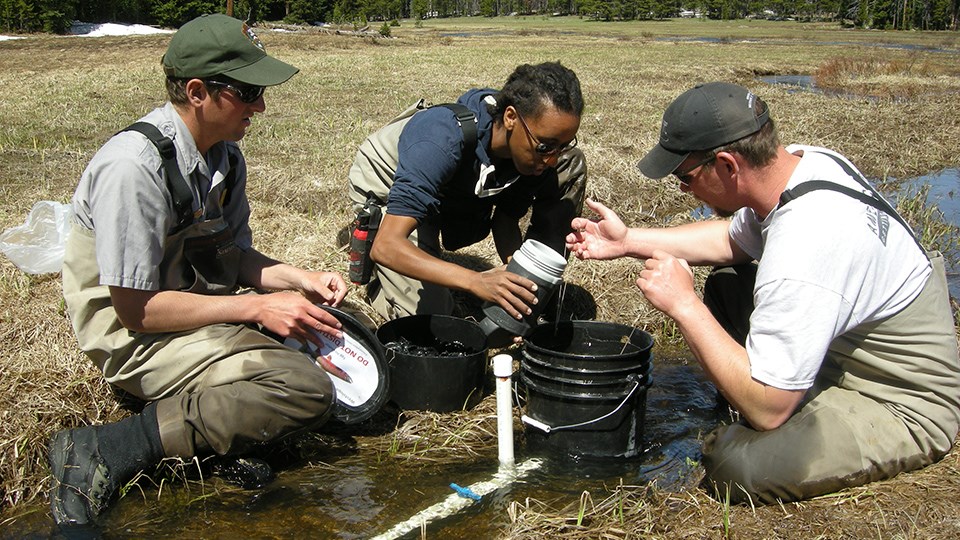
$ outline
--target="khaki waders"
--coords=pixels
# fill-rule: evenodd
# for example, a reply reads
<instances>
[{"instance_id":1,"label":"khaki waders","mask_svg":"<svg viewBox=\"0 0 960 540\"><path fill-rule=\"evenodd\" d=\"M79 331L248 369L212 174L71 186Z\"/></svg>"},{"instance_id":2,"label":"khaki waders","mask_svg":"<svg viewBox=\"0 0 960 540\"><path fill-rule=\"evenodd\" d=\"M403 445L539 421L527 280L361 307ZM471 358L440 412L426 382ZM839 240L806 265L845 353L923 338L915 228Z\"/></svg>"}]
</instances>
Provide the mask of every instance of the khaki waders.
<instances>
[{"instance_id":1,"label":"khaki waders","mask_svg":"<svg viewBox=\"0 0 960 540\"><path fill-rule=\"evenodd\" d=\"M221 455L241 452L254 443L270 441L293 432L318 425L328 418L335 395L330 378L305 355L289 348L247 326L239 324L217 324L182 332L150 334L129 331L121 324L112 305L108 286L100 285L93 232L74 224L67 244L63 269L64 297L81 348L103 372L106 381L143 400L156 401L161 440L166 457L189 457L214 452ZM189 268L219 268L236 279L236 259L229 253L233 239L214 238L223 228L208 220L167 238L167 255L161 267L163 285L174 284L170 289L225 294L234 288L216 277L202 278ZM223 257L190 260L191 244L199 251L211 248Z\"/></svg>"},{"instance_id":2,"label":"khaki waders","mask_svg":"<svg viewBox=\"0 0 960 540\"><path fill-rule=\"evenodd\" d=\"M948 298L943 259L939 253L930 253L933 271L920 295L902 311L882 321L865 324L833 341L815 381L799 410L779 428L764 432L757 431L742 422L717 428L704 439L703 464L719 498L733 502L753 501L767 503L805 499L887 478L931 464L945 455L951 448L960 424L960 363ZM705 302L728 332L742 343L746 337L755 273L753 265L722 268L712 273L704 292Z\"/></svg>"}]
</instances>

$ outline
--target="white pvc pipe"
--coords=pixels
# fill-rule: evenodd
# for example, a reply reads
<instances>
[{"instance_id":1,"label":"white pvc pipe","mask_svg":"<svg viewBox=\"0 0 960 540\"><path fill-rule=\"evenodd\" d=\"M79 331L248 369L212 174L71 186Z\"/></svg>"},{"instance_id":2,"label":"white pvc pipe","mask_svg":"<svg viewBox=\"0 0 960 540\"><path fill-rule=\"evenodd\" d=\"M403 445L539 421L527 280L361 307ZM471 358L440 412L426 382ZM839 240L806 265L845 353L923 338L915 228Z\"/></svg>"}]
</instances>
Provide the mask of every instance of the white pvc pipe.
<instances>
[{"instance_id":1,"label":"white pvc pipe","mask_svg":"<svg viewBox=\"0 0 960 540\"><path fill-rule=\"evenodd\" d=\"M496 394L498 437L498 454L501 467L511 467L515 464L514 449L512 393L511 377L513 373L513 358L507 354L499 354L493 357L493 371L496 378Z\"/></svg>"},{"instance_id":2,"label":"white pvc pipe","mask_svg":"<svg viewBox=\"0 0 960 540\"><path fill-rule=\"evenodd\" d=\"M498 448L500 467L498 473L490 480L478 482L465 488L451 484L455 492L439 502L419 512L407 520L397 524L387 531L376 536L371 540L395 540L433 521L447 517L482 499L485 495L510 484L541 466L541 461L533 457L519 464L515 464L514 451L512 393L511 379L513 372L513 358L507 354L498 354L493 359L493 369L496 380L496 387L498 430Z\"/></svg>"},{"instance_id":3,"label":"white pvc pipe","mask_svg":"<svg viewBox=\"0 0 960 540\"><path fill-rule=\"evenodd\" d=\"M452 515L473 504L484 496L510 484L541 466L541 461L536 458L531 458L513 467L503 468L490 480L478 482L465 488L459 488L459 491L449 495L444 500L421 511L407 520L396 525L387 531L372 538L371 540L394 540L422 527L429 523Z\"/></svg>"}]
</instances>

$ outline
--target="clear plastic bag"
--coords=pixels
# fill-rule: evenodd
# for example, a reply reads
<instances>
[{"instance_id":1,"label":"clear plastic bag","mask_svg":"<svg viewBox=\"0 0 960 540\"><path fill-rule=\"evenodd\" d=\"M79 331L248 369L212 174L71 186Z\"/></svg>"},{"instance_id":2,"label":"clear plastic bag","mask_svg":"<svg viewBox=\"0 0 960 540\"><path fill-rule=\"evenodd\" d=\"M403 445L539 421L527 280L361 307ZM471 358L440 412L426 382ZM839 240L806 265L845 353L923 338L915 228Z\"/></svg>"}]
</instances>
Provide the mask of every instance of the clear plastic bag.
<instances>
[{"instance_id":1,"label":"clear plastic bag","mask_svg":"<svg viewBox=\"0 0 960 540\"><path fill-rule=\"evenodd\" d=\"M51 201L39 201L32 208L24 224L7 229L0 236L0 251L10 259L22 271L33 274L55 273L61 271L67 237L71 224L72 210L69 205Z\"/></svg>"}]
</instances>

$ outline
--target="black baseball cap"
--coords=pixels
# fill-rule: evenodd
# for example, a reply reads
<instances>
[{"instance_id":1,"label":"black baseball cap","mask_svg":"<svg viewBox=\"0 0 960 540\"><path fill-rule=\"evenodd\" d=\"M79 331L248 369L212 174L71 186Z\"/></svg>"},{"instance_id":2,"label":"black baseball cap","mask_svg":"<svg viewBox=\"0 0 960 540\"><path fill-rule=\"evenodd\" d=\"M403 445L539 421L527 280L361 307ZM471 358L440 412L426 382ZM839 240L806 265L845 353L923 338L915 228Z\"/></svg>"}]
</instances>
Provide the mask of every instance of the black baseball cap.
<instances>
[{"instance_id":1,"label":"black baseball cap","mask_svg":"<svg viewBox=\"0 0 960 540\"><path fill-rule=\"evenodd\" d=\"M670 174L693 152L710 150L736 141L759 131L769 118L768 108L760 98L742 86L724 82L713 82L699 85L683 93L670 104L664 112L658 144L641 159L637 166L647 178L662 178ZM756 113L755 102L761 102L760 112Z\"/></svg>"}]
</instances>

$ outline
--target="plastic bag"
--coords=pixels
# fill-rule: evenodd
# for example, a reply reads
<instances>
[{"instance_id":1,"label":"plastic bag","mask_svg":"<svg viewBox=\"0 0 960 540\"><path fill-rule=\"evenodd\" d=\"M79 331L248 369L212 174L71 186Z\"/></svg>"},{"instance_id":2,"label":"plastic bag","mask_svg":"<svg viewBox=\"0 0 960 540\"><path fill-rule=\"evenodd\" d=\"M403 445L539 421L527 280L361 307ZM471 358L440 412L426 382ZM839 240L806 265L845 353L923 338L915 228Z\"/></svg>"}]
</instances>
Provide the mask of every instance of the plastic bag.
<instances>
[{"instance_id":1,"label":"plastic bag","mask_svg":"<svg viewBox=\"0 0 960 540\"><path fill-rule=\"evenodd\" d=\"M22 271L32 274L57 273L61 270L67 238L71 223L72 210L69 205L51 201L39 201L32 207L25 224L7 229L0 236L0 251L5 255Z\"/></svg>"}]
</instances>

